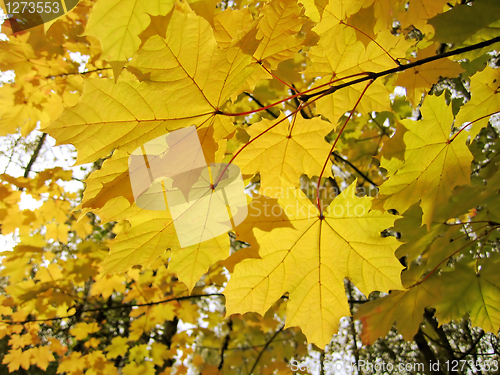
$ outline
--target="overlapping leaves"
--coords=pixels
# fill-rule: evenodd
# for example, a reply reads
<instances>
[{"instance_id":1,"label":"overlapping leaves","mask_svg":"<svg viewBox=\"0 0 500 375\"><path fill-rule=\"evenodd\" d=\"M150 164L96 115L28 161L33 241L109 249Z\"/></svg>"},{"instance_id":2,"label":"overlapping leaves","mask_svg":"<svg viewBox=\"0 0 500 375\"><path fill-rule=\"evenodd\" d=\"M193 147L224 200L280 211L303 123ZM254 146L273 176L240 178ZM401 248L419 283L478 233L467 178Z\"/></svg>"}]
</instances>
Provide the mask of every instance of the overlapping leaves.
<instances>
[{"instance_id":1,"label":"overlapping leaves","mask_svg":"<svg viewBox=\"0 0 500 375\"><path fill-rule=\"evenodd\" d=\"M97 213L105 221L119 221L123 229L109 244L110 251L103 265L103 273L124 272L137 265L149 266L170 249L169 269L191 290L211 265L223 260L233 272L225 292L228 313L264 312L288 292L286 327L298 325L311 341L323 347L337 330L339 318L351 314L344 293L344 278L351 280L363 294L401 289L360 309L357 316L365 323L364 342L373 342L396 321L405 338L410 339L420 325L422 308L434 306L440 319L448 321L469 311L474 322L489 330L498 329L499 319L495 311L499 283L493 271L498 261L481 253L482 264L460 260L454 270L445 270L446 261L458 259L471 246L455 239L462 229L449 229L445 223L474 209L493 195L491 179L487 190L469 186L472 156L465 139L476 136L491 115L499 111L497 70L490 66L471 78L472 99L458 112L455 128L483 116L484 120L455 136L452 109L445 104L445 96L428 96L428 91L443 77L455 78L464 70L455 62L444 58L370 83L349 84L350 80L401 67L401 62L419 59L435 55L436 46L426 38L420 45L391 27L396 19L402 28L417 27L427 38L433 31L427 20L445 10L446 1L314 1L274 0L249 8L219 12L212 2L177 2L166 0L151 4L141 0L113 1L97 0L85 32L101 41L102 59L114 69L114 80L102 77L86 78L82 95L77 105L68 93L63 100L46 99L43 92L28 90L30 103L22 102L24 92L3 89L5 112L0 123L2 133L19 126L27 133L40 120L45 130L60 143L72 143L77 149L80 164L109 157L89 179L80 208ZM251 245L229 259L230 241L226 234L181 250L169 211L153 212L140 209L133 202L128 170L130 152L162 134L195 124L207 162L228 161L240 167L246 178L259 174L261 195L252 199L247 220L234 230L238 239ZM329 204L313 203L299 190L301 177L331 176L329 132L341 129L336 124L347 112L350 119L374 112L395 112L391 93L396 85L403 86L413 107L420 108L423 121L402 120L390 142L385 124L375 124L382 130L373 155L383 143L382 167L388 171L380 190L382 199L356 196L356 180ZM36 80L45 75L60 73L49 65L32 74L30 61L36 57L32 47L15 49L10 61L18 77ZM276 115L252 94L257 86L276 108L284 100L278 119L247 120L258 111L229 112L232 104L243 109L249 96L272 116ZM485 200L455 211L447 205L458 189L477 192ZM403 229L403 247L394 237L382 237L380 233L393 226L397 217L386 212L394 208L404 216L395 226ZM336 84L347 84L343 89L306 102L296 87L307 88L310 95ZM65 243L68 230L66 225L46 224L47 237ZM13 367L27 366L28 356L20 352L12 358ZM411 264L401 280L398 257L406 256ZM458 279L470 281L470 286L452 290L446 289ZM485 20L457 41L492 25ZM442 18L430 22L438 28L437 40L443 41ZM123 343L116 343L108 357L123 354ZM63 103L68 106L56 121L44 126L59 114ZM18 199L19 194L9 191L4 196ZM497 228L488 215L490 233ZM273 92L270 82L283 87ZM27 36L14 39L21 46ZM455 295L451 303L441 297ZM11 207L1 207L3 217ZM483 305L473 298L482 295ZM58 91L46 89L47 96ZM275 97L277 92L289 98Z\"/></svg>"}]
</instances>

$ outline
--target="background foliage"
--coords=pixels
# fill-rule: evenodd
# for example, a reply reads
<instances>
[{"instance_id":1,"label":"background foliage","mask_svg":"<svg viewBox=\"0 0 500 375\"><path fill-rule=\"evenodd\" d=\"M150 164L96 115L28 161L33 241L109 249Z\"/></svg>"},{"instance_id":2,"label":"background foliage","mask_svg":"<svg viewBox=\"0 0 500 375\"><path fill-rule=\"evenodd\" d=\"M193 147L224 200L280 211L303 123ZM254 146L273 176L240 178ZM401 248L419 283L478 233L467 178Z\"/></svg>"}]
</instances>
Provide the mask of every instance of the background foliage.
<instances>
[{"instance_id":1,"label":"background foliage","mask_svg":"<svg viewBox=\"0 0 500 375\"><path fill-rule=\"evenodd\" d=\"M497 1L357 0L186 1L82 0L74 10L53 22L14 35L5 21L0 46L0 133L3 137L0 216L1 233L14 241L13 249L2 252L0 306L1 372L68 374L292 373L292 363L306 363L314 373L329 373L319 363L424 363L421 373L437 373L428 366L439 361L468 360L456 370L441 366L440 373L495 373L485 367L499 359L500 293L499 254L499 75L500 9ZM168 212L141 210L135 205L128 174L128 157L135 148L159 135L195 124L207 162L233 163L242 169L250 199L248 219L228 234L181 250ZM361 366L358 373L372 373Z\"/></svg>"}]
</instances>

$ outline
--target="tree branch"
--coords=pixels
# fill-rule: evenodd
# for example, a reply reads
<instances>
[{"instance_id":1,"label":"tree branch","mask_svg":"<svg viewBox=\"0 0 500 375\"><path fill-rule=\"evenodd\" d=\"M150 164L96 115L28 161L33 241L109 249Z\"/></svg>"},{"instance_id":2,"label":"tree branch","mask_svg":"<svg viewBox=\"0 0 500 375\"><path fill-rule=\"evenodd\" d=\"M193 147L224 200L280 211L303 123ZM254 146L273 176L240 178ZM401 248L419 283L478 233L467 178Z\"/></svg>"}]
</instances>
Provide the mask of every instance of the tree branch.
<instances>
[{"instance_id":1,"label":"tree branch","mask_svg":"<svg viewBox=\"0 0 500 375\"><path fill-rule=\"evenodd\" d=\"M261 358L263 354L271 343L276 337L280 332L282 332L285 326L284 323L280 328L280 329L276 331L273 335L266 343L263 348L259 353L249 373L249 375L253 375L252 374Z\"/></svg>"},{"instance_id":2,"label":"tree branch","mask_svg":"<svg viewBox=\"0 0 500 375\"><path fill-rule=\"evenodd\" d=\"M221 349L220 358L220 362L218 368L220 372L223 369L224 359L225 352L228 348L230 340L230 336L233 328L233 322L230 317L229 320L227 324L228 328L228 332L224 338L224 342Z\"/></svg>"},{"instance_id":3,"label":"tree branch","mask_svg":"<svg viewBox=\"0 0 500 375\"><path fill-rule=\"evenodd\" d=\"M333 86L329 88L312 94L308 94L299 96L299 99L305 102L314 97L321 95L328 95L333 93L340 89L359 83L371 80L376 80L376 79L393 73L400 72L411 68L429 63L437 60L483 48L490 45L500 42L500 36L486 41L462 48L415 61L416 62L401 65L401 66L376 73L374 72L366 72L366 76L339 85Z\"/></svg>"},{"instance_id":4,"label":"tree branch","mask_svg":"<svg viewBox=\"0 0 500 375\"><path fill-rule=\"evenodd\" d=\"M81 75L88 74L101 71L107 70L111 70L113 68L98 68L98 69L82 72L73 72L63 73L58 75L54 75L46 76L45 79L49 79L67 76L72 75Z\"/></svg>"},{"instance_id":5,"label":"tree branch","mask_svg":"<svg viewBox=\"0 0 500 375\"><path fill-rule=\"evenodd\" d=\"M457 359L460 360L461 360L471 353L476 347L485 334L485 331L481 331L481 332L478 337L472 344L470 348Z\"/></svg>"},{"instance_id":6,"label":"tree branch","mask_svg":"<svg viewBox=\"0 0 500 375\"><path fill-rule=\"evenodd\" d=\"M337 153L336 152L332 152L332 154L336 159L340 159L340 160L348 165L352 168L362 177L368 182L375 187L378 187L378 185L373 182L366 174L361 171L349 161L346 159L345 159Z\"/></svg>"},{"instance_id":7,"label":"tree branch","mask_svg":"<svg viewBox=\"0 0 500 375\"><path fill-rule=\"evenodd\" d=\"M266 112L270 114L273 118L277 119L280 116L278 116L272 112L269 108L265 108L266 106L264 105L256 98L251 94L247 92L244 92L245 96L246 95L262 108L264 108Z\"/></svg>"},{"instance_id":8,"label":"tree branch","mask_svg":"<svg viewBox=\"0 0 500 375\"><path fill-rule=\"evenodd\" d=\"M439 367L439 364L437 370L432 371L430 366L439 362L436 357L434 353L429 346L423 334L421 327L420 327L417 333L414 337L414 341L415 341L419 349L421 354L423 355L425 359L422 363L423 363L426 369L426 374L439 374L444 375L444 374Z\"/></svg>"},{"instance_id":9,"label":"tree branch","mask_svg":"<svg viewBox=\"0 0 500 375\"><path fill-rule=\"evenodd\" d=\"M42 147L47 135L47 133L43 133L39 138L37 145L31 158L29 161L24 173L23 177L27 178L32 167L38 157ZM19 189L22 190L22 188Z\"/></svg>"},{"instance_id":10,"label":"tree branch","mask_svg":"<svg viewBox=\"0 0 500 375\"><path fill-rule=\"evenodd\" d=\"M90 312L105 311L126 308L139 307L156 305L169 302L186 300L196 298L208 297L215 296L225 296L221 293L209 293L211 294L197 295L185 296L172 298L160 301L153 302L141 304L123 304L115 306L104 307L91 309L85 309L77 310L74 314L66 316L60 317L51 318L43 319L30 319L23 321L18 321L0 320L2 322L9 324L23 324L31 322L40 322L60 320L75 317L77 313L81 314L86 312Z\"/></svg>"}]
</instances>

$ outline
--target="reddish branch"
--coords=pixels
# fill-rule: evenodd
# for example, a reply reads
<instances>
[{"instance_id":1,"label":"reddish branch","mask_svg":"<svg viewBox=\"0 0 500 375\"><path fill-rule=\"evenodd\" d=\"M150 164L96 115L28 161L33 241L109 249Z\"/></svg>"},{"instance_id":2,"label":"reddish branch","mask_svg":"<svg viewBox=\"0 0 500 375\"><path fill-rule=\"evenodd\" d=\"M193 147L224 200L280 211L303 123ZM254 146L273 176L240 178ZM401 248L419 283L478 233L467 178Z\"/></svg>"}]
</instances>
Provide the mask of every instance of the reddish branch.
<instances>
[{"instance_id":1,"label":"reddish branch","mask_svg":"<svg viewBox=\"0 0 500 375\"><path fill-rule=\"evenodd\" d=\"M319 177L318 182L316 197L317 201L317 207L320 214L320 218L323 218L322 208L321 208L319 191L320 187L320 182L329 160L330 160L330 156L333 152L338 141L342 133L346 127L348 123L364 95L369 87L375 80L371 80L365 87L350 113L344 124L340 130L334 142L326 159Z\"/></svg>"}]
</instances>

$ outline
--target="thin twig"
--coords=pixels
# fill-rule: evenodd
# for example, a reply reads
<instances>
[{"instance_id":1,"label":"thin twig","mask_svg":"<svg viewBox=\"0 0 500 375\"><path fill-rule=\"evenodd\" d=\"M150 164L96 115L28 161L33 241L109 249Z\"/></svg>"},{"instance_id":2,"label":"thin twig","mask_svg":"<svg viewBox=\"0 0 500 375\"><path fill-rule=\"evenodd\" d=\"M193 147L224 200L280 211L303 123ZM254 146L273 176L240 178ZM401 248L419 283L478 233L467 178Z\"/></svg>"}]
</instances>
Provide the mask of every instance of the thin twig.
<instances>
[{"instance_id":1,"label":"thin twig","mask_svg":"<svg viewBox=\"0 0 500 375\"><path fill-rule=\"evenodd\" d=\"M46 138L47 134L48 133L43 133L40 137L37 143L36 147L30 160L25 170L23 177L27 178L28 177L32 167L39 155L41 149ZM22 188L19 189L22 190Z\"/></svg>"},{"instance_id":2,"label":"thin twig","mask_svg":"<svg viewBox=\"0 0 500 375\"><path fill-rule=\"evenodd\" d=\"M231 337L230 336L233 329L233 322L231 318L229 318L229 320L227 324L228 328L228 332L224 338L224 342L221 349L220 358L220 362L218 368L220 370L222 370L224 364L224 360L225 352L228 348Z\"/></svg>"},{"instance_id":3,"label":"thin twig","mask_svg":"<svg viewBox=\"0 0 500 375\"><path fill-rule=\"evenodd\" d=\"M58 75L54 75L46 76L45 79L50 79L54 78L63 77L71 75L81 75L93 73L106 70L110 70L113 68L98 68L98 69L82 72L74 72L62 73Z\"/></svg>"},{"instance_id":4,"label":"thin twig","mask_svg":"<svg viewBox=\"0 0 500 375\"><path fill-rule=\"evenodd\" d=\"M246 95L250 98L257 104L262 108L264 108L264 110L276 119L280 117L275 114L268 108L257 99L251 94L247 92L244 92L245 96Z\"/></svg>"},{"instance_id":5,"label":"thin twig","mask_svg":"<svg viewBox=\"0 0 500 375\"><path fill-rule=\"evenodd\" d=\"M266 351L268 347L271 343L276 337L279 333L283 331L284 327L284 323L280 328L280 329L275 332L272 337L268 340L263 348L259 353L249 373L249 375L251 375L255 369L264 352Z\"/></svg>"},{"instance_id":6,"label":"thin twig","mask_svg":"<svg viewBox=\"0 0 500 375\"><path fill-rule=\"evenodd\" d=\"M378 187L378 185L371 180L366 174L361 171L349 161L346 159L345 159L337 153L336 152L332 152L332 154L337 160L337 158L348 165L352 168L362 177L368 182L375 187Z\"/></svg>"},{"instance_id":7,"label":"thin twig","mask_svg":"<svg viewBox=\"0 0 500 375\"><path fill-rule=\"evenodd\" d=\"M188 300L189 299L206 297L217 296L221 297L224 296L222 293L209 293L211 294L197 295L185 296L172 298L160 301L153 302L141 304L123 304L115 306L111 306L103 308L86 309L78 310L73 314L67 316L43 319L30 319L23 321L18 321L0 320L2 322L9 324L23 324L31 322L39 322L60 320L74 317L77 313L81 314L82 313L88 312L105 311L126 308L139 307L156 305L169 302L176 301Z\"/></svg>"}]
</instances>

